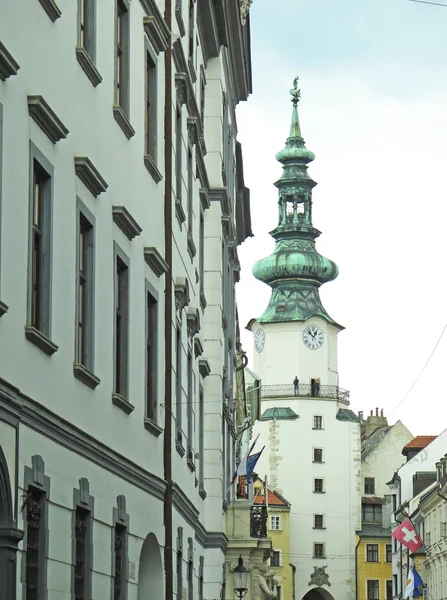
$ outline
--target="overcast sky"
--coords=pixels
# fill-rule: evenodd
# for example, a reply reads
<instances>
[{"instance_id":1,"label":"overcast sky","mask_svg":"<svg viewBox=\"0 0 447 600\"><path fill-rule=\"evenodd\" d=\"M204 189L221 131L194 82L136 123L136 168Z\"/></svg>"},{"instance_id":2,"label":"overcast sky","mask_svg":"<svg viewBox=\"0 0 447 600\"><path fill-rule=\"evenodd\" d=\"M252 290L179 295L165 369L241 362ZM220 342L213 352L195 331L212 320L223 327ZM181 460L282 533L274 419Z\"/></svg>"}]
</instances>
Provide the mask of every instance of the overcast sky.
<instances>
[{"instance_id":1,"label":"overcast sky","mask_svg":"<svg viewBox=\"0 0 447 600\"><path fill-rule=\"evenodd\" d=\"M243 270L237 293L244 348L252 355L252 335L243 329L250 318L260 316L268 303L270 288L254 279L250 271L255 261L271 253L275 244L267 233L277 225L277 191L273 184L281 175L281 166L275 159L275 153L283 148L288 131L292 107L288 93L295 75L299 75L302 98L298 108L305 145L317 155L308 172L318 184L313 193L313 224L323 232L317 243L318 250L339 265L340 277L321 287L322 302L332 318L347 328L338 335L340 385L351 391L351 406L355 411L383 408L391 423L400 418L413 434L438 434L447 427L447 331L417 384L397 410L392 410L403 399L423 368L447 322L447 8L400 0L282 0L276 4L266 0L254 0L251 10L253 96L238 108L239 139L243 148L246 185L251 188L251 206L254 237L238 248Z\"/></svg>"}]
</instances>

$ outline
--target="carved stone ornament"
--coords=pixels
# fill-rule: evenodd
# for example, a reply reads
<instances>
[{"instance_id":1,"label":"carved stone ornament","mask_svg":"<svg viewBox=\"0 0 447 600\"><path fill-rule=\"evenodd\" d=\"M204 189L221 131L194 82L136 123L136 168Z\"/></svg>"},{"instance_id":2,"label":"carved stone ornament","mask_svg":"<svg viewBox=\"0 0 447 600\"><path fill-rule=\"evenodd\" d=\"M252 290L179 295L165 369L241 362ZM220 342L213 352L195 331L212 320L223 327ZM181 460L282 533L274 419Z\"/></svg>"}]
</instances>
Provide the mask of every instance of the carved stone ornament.
<instances>
[{"instance_id":1,"label":"carved stone ornament","mask_svg":"<svg viewBox=\"0 0 447 600\"><path fill-rule=\"evenodd\" d=\"M189 284L187 278L183 277L177 277L175 284L175 301L176 309L179 313L185 307L189 304L190 299L189 288Z\"/></svg>"},{"instance_id":2,"label":"carved stone ornament","mask_svg":"<svg viewBox=\"0 0 447 600\"><path fill-rule=\"evenodd\" d=\"M188 334L191 338L195 335L200 331L200 321L199 310L195 307L189 307L187 310L187 326Z\"/></svg>"},{"instance_id":3,"label":"carved stone ornament","mask_svg":"<svg viewBox=\"0 0 447 600\"><path fill-rule=\"evenodd\" d=\"M308 584L310 586L314 585L319 586L326 585L330 587L331 583L329 581L329 575L325 572L326 566L320 567L314 567L314 572L310 576L311 579Z\"/></svg>"},{"instance_id":4,"label":"carved stone ornament","mask_svg":"<svg viewBox=\"0 0 447 600\"><path fill-rule=\"evenodd\" d=\"M197 144L199 138L198 133L198 121L196 117L188 117L187 121L188 137L190 145L193 146Z\"/></svg>"},{"instance_id":5,"label":"carved stone ornament","mask_svg":"<svg viewBox=\"0 0 447 600\"><path fill-rule=\"evenodd\" d=\"M185 104L187 100L187 78L186 73L179 72L175 74L175 80L177 99L181 106Z\"/></svg>"},{"instance_id":6,"label":"carved stone ornament","mask_svg":"<svg viewBox=\"0 0 447 600\"><path fill-rule=\"evenodd\" d=\"M253 0L239 0L240 8L241 25L244 26L246 25L247 18L251 4L252 4Z\"/></svg>"},{"instance_id":7,"label":"carved stone ornament","mask_svg":"<svg viewBox=\"0 0 447 600\"><path fill-rule=\"evenodd\" d=\"M274 600L277 598L277 594L273 590L271 587L271 582L265 566L261 565L254 569L252 580L252 596L253 600Z\"/></svg>"}]
</instances>

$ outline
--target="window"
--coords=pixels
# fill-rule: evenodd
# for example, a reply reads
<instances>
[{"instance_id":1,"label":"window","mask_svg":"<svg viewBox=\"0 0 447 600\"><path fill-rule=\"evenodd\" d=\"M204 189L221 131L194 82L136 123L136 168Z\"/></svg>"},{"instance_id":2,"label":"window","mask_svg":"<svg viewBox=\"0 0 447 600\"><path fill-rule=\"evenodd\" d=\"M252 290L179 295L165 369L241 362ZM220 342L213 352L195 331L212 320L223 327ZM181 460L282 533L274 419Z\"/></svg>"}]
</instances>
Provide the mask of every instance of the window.
<instances>
[{"instance_id":1,"label":"window","mask_svg":"<svg viewBox=\"0 0 447 600\"><path fill-rule=\"evenodd\" d=\"M129 14L127 4L122 0L117 0L116 9L116 31L115 35L116 45L115 76L115 105L120 106L127 115L129 111Z\"/></svg>"},{"instance_id":2,"label":"window","mask_svg":"<svg viewBox=\"0 0 447 600\"><path fill-rule=\"evenodd\" d=\"M193 168L193 164L192 151L191 147L188 147L187 165L188 187L187 194L188 222L188 233L190 237L192 237L193 229Z\"/></svg>"},{"instance_id":3,"label":"window","mask_svg":"<svg viewBox=\"0 0 447 600\"><path fill-rule=\"evenodd\" d=\"M115 388L114 392L127 400L128 390L128 346L129 324L129 270L127 265L121 256L116 253L115 258Z\"/></svg>"},{"instance_id":4,"label":"window","mask_svg":"<svg viewBox=\"0 0 447 600\"><path fill-rule=\"evenodd\" d=\"M93 322L94 286L93 272L94 258L93 254L94 250L94 232L93 225L84 213L80 211L78 213L78 236L77 251L78 255L77 262L78 275L77 284L77 304L76 309L77 321L76 344L76 362L93 372Z\"/></svg>"},{"instance_id":5,"label":"window","mask_svg":"<svg viewBox=\"0 0 447 600\"><path fill-rule=\"evenodd\" d=\"M281 530L281 517L279 516L271 516L270 519L270 529L273 530Z\"/></svg>"},{"instance_id":6,"label":"window","mask_svg":"<svg viewBox=\"0 0 447 600\"><path fill-rule=\"evenodd\" d=\"M202 555L199 559L199 565L198 586L198 600L204 600L204 558Z\"/></svg>"},{"instance_id":7,"label":"window","mask_svg":"<svg viewBox=\"0 0 447 600\"><path fill-rule=\"evenodd\" d=\"M386 562L392 562L392 546L391 544L387 544L386 547Z\"/></svg>"},{"instance_id":8,"label":"window","mask_svg":"<svg viewBox=\"0 0 447 600\"><path fill-rule=\"evenodd\" d=\"M148 48L146 49L146 80L145 85L146 101L145 124L145 154L150 156L156 163L157 157L157 75L156 60Z\"/></svg>"},{"instance_id":9,"label":"window","mask_svg":"<svg viewBox=\"0 0 447 600\"><path fill-rule=\"evenodd\" d=\"M393 539L394 548L394 552L397 552L398 550L398 543L396 539Z\"/></svg>"},{"instance_id":10,"label":"window","mask_svg":"<svg viewBox=\"0 0 447 600\"><path fill-rule=\"evenodd\" d=\"M270 561L270 566L277 567L281 566L281 555L280 551L274 550L273 549L272 554Z\"/></svg>"},{"instance_id":11,"label":"window","mask_svg":"<svg viewBox=\"0 0 447 600\"><path fill-rule=\"evenodd\" d=\"M200 287L200 291L202 295L204 292L204 248L205 236L204 231L205 233L204 222L204 216L203 212L200 213L199 234L199 267Z\"/></svg>"},{"instance_id":12,"label":"window","mask_svg":"<svg viewBox=\"0 0 447 600\"><path fill-rule=\"evenodd\" d=\"M176 421L177 441L182 442L182 342L181 327L178 325L176 335Z\"/></svg>"},{"instance_id":13,"label":"window","mask_svg":"<svg viewBox=\"0 0 447 600\"><path fill-rule=\"evenodd\" d=\"M440 527L440 536L441 538L445 538L446 536L446 522L442 522L441 520Z\"/></svg>"},{"instance_id":14,"label":"window","mask_svg":"<svg viewBox=\"0 0 447 600\"><path fill-rule=\"evenodd\" d=\"M189 0L189 34L188 55L189 59L193 60L194 52L194 40L195 32L194 9L194 4L195 0Z\"/></svg>"},{"instance_id":15,"label":"window","mask_svg":"<svg viewBox=\"0 0 447 600\"><path fill-rule=\"evenodd\" d=\"M193 548L193 542L191 538L188 538L188 566L187 570L188 582L188 600L193 600L194 594L194 588L193 583L194 583Z\"/></svg>"},{"instance_id":16,"label":"window","mask_svg":"<svg viewBox=\"0 0 447 600\"><path fill-rule=\"evenodd\" d=\"M146 417L157 423L157 312L157 301L150 291L146 290Z\"/></svg>"},{"instance_id":17,"label":"window","mask_svg":"<svg viewBox=\"0 0 447 600\"><path fill-rule=\"evenodd\" d=\"M314 448L313 453L313 462L318 463L322 463L323 461L323 450L319 448Z\"/></svg>"},{"instance_id":18,"label":"window","mask_svg":"<svg viewBox=\"0 0 447 600\"><path fill-rule=\"evenodd\" d=\"M397 596L399 592L398 589L398 578L397 574L393 574L393 581L394 595Z\"/></svg>"},{"instance_id":19,"label":"window","mask_svg":"<svg viewBox=\"0 0 447 600\"><path fill-rule=\"evenodd\" d=\"M386 583L386 600L392 600L393 596L393 584L392 580L387 580Z\"/></svg>"},{"instance_id":20,"label":"window","mask_svg":"<svg viewBox=\"0 0 447 600\"><path fill-rule=\"evenodd\" d=\"M176 198L179 202L182 197L182 108L178 104L176 114L176 129L175 127L176 143L175 167L176 173Z\"/></svg>"},{"instance_id":21,"label":"window","mask_svg":"<svg viewBox=\"0 0 447 600\"><path fill-rule=\"evenodd\" d=\"M320 514L315 514L314 517L314 528L317 529L323 529L324 527L324 516Z\"/></svg>"},{"instance_id":22,"label":"window","mask_svg":"<svg viewBox=\"0 0 447 600\"><path fill-rule=\"evenodd\" d=\"M315 415L313 419L314 419L313 424L313 429L323 429L323 417L318 415Z\"/></svg>"},{"instance_id":23,"label":"window","mask_svg":"<svg viewBox=\"0 0 447 600\"><path fill-rule=\"evenodd\" d=\"M379 600L379 580L367 580L367 600Z\"/></svg>"},{"instance_id":24,"label":"window","mask_svg":"<svg viewBox=\"0 0 447 600\"><path fill-rule=\"evenodd\" d=\"M183 564L183 556L182 552L183 546L183 540L182 538L183 532L182 528L178 528L177 549L177 555L176 559L177 565L176 564L177 584L177 591L178 591L177 595L183 596L183 570L182 572Z\"/></svg>"},{"instance_id":25,"label":"window","mask_svg":"<svg viewBox=\"0 0 447 600\"><path fill-rule=\"evenodd\" d=\"M276 589L276 600L282 600L282 590L281 586L277 586Z\"/></svg>"},{"instance_id":26,"label":"window","mask_svg":"<svg viewBox=\"0 0 447 600\"><path fill-rule=\"evenodd\" d=\"M30 304L29 325L42 333L50 338L50 327L51 263L51 236L52 170L48 164L43 165L45 158L31 145L31 199L30 210L31 232L30 285ZM38 154L42 160L37 160L34 154Z\"/></svg>"},{"instance_id":27,"label":"window","mask_svg":"<svg viewBox=\"0 0 447 600\"><path fill-rule=\"evenodd\" d=\"M424 542L425 546L431 546L431 534L430 532L426 532Z\"/></svg>"},{"instance_id":28,"label":"window","mask_svg":"<svg viewBox=\"0 0 447 600\"><path fill-rule=\"evenodd\" d=\"M204 491L204 392L202 387L200 384L199 397L199 458L199 491Z\"/></svg>"},{"instance_id":29,"label":"window","mask_svg":"<svg viewBox=\"0 0 447 600\"><path fill-rule=\"evenodd\" d=\"M46 556L46 548L45 513L45 493L34 488L29 488L26 503L26 576L25 584L26 594L26 600L38 600L44 592L44 563Z\"/></svg>"},{"instance_id":30,"label":"window","mask_svg":"<svg viewBox=\"0 0 447 600\"><path fill-rule=\"evenodd\" d=\"M189 349L188 353L187 364L187 425L188 447L188 459L193 461L193 362L192 353Z\"/></svg>"},{"instance_id":31,"label":"window","mask_svg":"<svg viewBox=\"0 0 447 600\"><path fill-rule=\"evenodd\" d=\"M125 569L127 538L127 530L125 526L116 522L114 532L114 584L113 588L114 592L113 600L122 600L124 597L124 593L126 578Z\"/></svg>"},{"instance_id":32,"label":"window","mask_svg":"<svg viewBox=\"0 0 447 600\"><path fill-rule=\"evenodd\" d=\"M378 544L367 544L367 562L379 562L379 557Z\"/></svg>"},{"instance_id":33,"label":"window","mask_svg":"<svg viewBox=\"0 0 447 600\"><path fill-rule=\"evenodd\" d=\"M319 478L315 478L317 479L314 479L314 492L319 493L323 493L324 491L324 483L323 479Z\"/></svg>"},{"instance_id":34,"label":"window","mask_svg":"<svg viewBox=\"0 0 447 600\"><path fill-rule=\"evenodd\" d=\"M200 120L202 128L202 133L204 129L205 105L205 78L202 70L200 81Z\"/></svg>"},{"instance_id":35,"label":"window","mask_svg":"<svg viewBox=\"0 0 447 600\"><path fill-rule=\"evenodd\" d=\"M362 520L366 522L381 523L382 521L382 506L380 505L366 504L362 504Z\"/></svg>"},{"instance_id":36,"label":"window","mask_svg":"<svg viewBox=\"0 0 447 600\"><path fill-rule=\"evenodd\" d=\"M375 478L371 477L365 477L364 480L364 493L367 494L374 494L375 492Z\"/></svg>"},{"instance_id":37,"label":"window","mask_svg":"<svg viewBox=\"0 0 447 600\"><path fill-rule=\"evenodd\" d=\"M78 505L75 512L75 550L74 573L74 594L75 600L88 600L91 593L89 583L90 579L89 574L91 552L90 554L91 534L91 515L90 511Z\"/></svg>"},{"instance_id":38,"label":"window","mask_svg":"<svg viewBox=\"0 0 447 600\"><path fill-rule=\"evenodd\" d=\"M95 60L95 33L95 0L78 0L78 46L83 47L93 61Z\"/></svg>"},{"instance_id":39,"label":"window","mask_svg":"<svg viewBox=\"0 0 447 600\"><path fill-rule=\"evenodd\" d=\"M325 545L322 543L314 543L313 546L313 557L316 558L325 558Z\"/></svg>"},{"instance_id":40,"label":"window","mask_svg":"<svg viewBox=\"0 0 447 600\"><path fill-rule=\"evenodd\" d=\"M393 512L395 512L397 508L397 499L396 494L393 494L392 497L392 508Z\"/></svg>"}]
</instances>

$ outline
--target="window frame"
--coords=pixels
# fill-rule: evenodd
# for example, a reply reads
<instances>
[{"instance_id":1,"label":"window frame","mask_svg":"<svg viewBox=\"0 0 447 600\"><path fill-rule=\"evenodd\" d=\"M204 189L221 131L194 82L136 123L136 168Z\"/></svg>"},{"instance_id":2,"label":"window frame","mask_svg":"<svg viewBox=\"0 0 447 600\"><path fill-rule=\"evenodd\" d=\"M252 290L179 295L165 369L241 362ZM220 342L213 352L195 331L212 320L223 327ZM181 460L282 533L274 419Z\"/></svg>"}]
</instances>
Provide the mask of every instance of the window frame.
<instances>
[{"instance_id":1,"label":"window frame","mask_svg":"<svg viewBox=\"0 0 447 600\"><path fill-rule=\"evenodd\" d=\"M386 544L386 561L387 563L391 563L392 561L392 553L393 555L392 548L392 544Z\"/></svg>"},{"instance_id":2,"label":"window frame","mask_svg":"<svg viewBox=\"0 0 447 600\"><path fill-rule=\"evenodd\" d=\"M314 514L314 529L325 529L325 527L324 514ZM320 527L317 523L317 518L321 518L321 525Z\"/></svg>"},{"instance_id":3,"label":"window frame","mask_svg":"<svg viewBox=\"0 0 447 600\"><path fill-rule=\"evenodd\" d=\"M279 515L270 515L270 530L275 531L281 531L282 529L281 516ZM272 526L274 522L278 526Z\"/></svg>"},{"instance_id":4,"label":"window frame","mask_svg":"<svg viewBox=\"0 0 447 600\"><path fill-rule=\"evenodd\" d=\"M281 567L282 565L282 554L281 550L273 549L272 547L272 554L270 558L270 566L273 567Z\"/></svg>"},{"instance_id":5,"label":"window frame","mask_svg":"<svg viewBox=\"0 0 447 600\"><path fill-rule=\"evenodd\" d=\"M193 214L194 192L194 188L193 187L194 183L193 162L193 150L191 145L188 145L187 156L187 177L188 181L187 194L187 202L188 224L188 234L192 240L193 234L193 225L194 221Z\"/></svg>"},{"instance_id":6,"label":"window frame","mask_svg":"<svg viewBox=\"0 0 447 600\"><path fill-rule=\"evenodd\" d=\"M369 523L382 523L382 504L376 504L362 503L362 521ZM366 518L366 514L367 510L372 512L373 519ZM376 512L378 517L380 512L380 519L376 518Z\"/></svg>"},{"instance_id":7,"label":"window frame","mask_svg":"<svg viewBox=\"0 0 447 600\"><path fill-rule=\"evenodd\" d=\"M86 523L85 544L84 577L83 592L86 600L91 597L92 593L93 552L93 534L94 512L94 500L89 491L89 481L85 478L79 479L79 488L73 488L73 495L72 542L72 586L73 594L76 595L76 558L77 551L76 528L77 513L78 509L82 510L86 517Z\"/></svg>"},{"instance_id":8,"label":"window frame","mask_svg":"<svg viewBox=\"0 0 447 600\"><path fill-rule=\"evenodd\" d=\"M130 263L129 259L123 252L116 242L114 242L114 385L113 383L114 393L129 401L129 364L130 324Z\"/></svg>"},{"instance_id":9,"label":"window frame","mask_svg":"<svg viewBox=\"0 0 447 600\"><path fill-rule=\"evenodd\" d=\"M313 430L322 430L324 429L323 422L323 415L313 415Z\"/></svg>"},{"instance_id":10,"label":"window frame","mask_svg":"<svg viewBox=\"0 0 447 600\"><path fill-rule=\"evenodd\" d=\"M375 493L375 477L364 477L364 494L367 495L374 495ZM367 491L368 489L372 489L372 491Z\"/></svg>"},{"instance_id":11,"label":"window frame","mask_svg":"<svg viewBox=\"0 0 447 600\"><path fill-rule=\"evenodd\" d=\"M54 187L54 168L34 143L30 140L30 168L29 191L29 218L28 289L27 326L38 331L47 338L51 340L52 319L53 239L52 222ZM40 181L42 197L41 231L37 232L34 228L35 195L35 187L37 175L37 171L41 172L42 181ZM34 266L34 257L36 252L35 243L37 233L39 235L41 255L39 257L39 268ZM34 288L36 278L39 282L39 288L36 295Z\"/></svg>"},{"instance_id":12,"label":"window frame","mask_svg":"<svg viewBox=\"0 0 447 600\"><path fill-rule=\"evenodd\" d=\"M158 348L159 326L158 320L159 312L159 295L146 279L145 296L145 308L146 312L145 333L145 346L146 350L145 355L145 417L157 425L158 421Z\"/></svg>"},{"instance_id":13,"label":"window frame","mask_svg":"<svg viewBox=\"0 0 447 600\"><path fill-rule=\"evenodd\" d=\"M96 58L96 0L78 0L78 24L77 41L78 47L82 47L92 60L94 63Z\"/></svg>"},{"instance_id":14,"label":"window frame","mask_svg":"<svg viewBox=\"0 0 447 600\"><path fill-rule=\"evenodd\" d=\"M377 579L367 579L366 582L366 600L379 600L380 596L380 581ZM373 589L374 587L372 595L370 593L370 584L374 584Z\"/></svg>"},{"instance_id":15,"label":"window frame","mask_svg":"<svg viewBox=\"0 0 447 600\"><path fill-rule=\"evenodd\" d=\"M313 463L320 464L324 463L323 456L323 449L321 448L313 448ZM320 456L321 460L317 460L318 453L322 453L321 454Z\"/></svg>"},{"instance_id":16,"label":"window frame","mask_svg":"<svg viewBox=\"0 0 447 600\"><path fill-rule=\"evenodd\" d=\"M7 311L8 307L1 300L1 288L2 262L1 258L2 254L2 199L3 177L3 106L0 101L0 317Z\"/></svg>"},{"instance_id":17,"label":"window frame","mask_svg":"<svg viewBox=\"0 0 447 600\"><path fill-rule=\"evenodd\" d=\"M385 585L385 591L386 599L384 600L392 600L393 598L393 581L387 579ZM391 593L389 594L388 592L390 591Z\"/></svg>"},{"instance_id":18,"label":"window frame","mask_svg":"<svg viewBox=\"0 0 447 600\"><path fill-rule=\"evenodd\" d=\"M183 381L183 376L182 372L183 366L183 347L182 324L177 322L176 333L176 367L175 380L176 386L175 390L176 418L176 443L182 444L183 435L182 426L183 416L182 411Z\"/></svg>"},{"instance_id":19,"label":"window frame","mask_svg":"<svg viewBox=\"0 0 447 600\"><path fill-rule=\"evenodd\" d=\"M366 544L366 562L371 563L376 563L380 562L379 548L379 544Z\"/></svg>"},{"instance_id":20,"label":"window frame","mask_svg":"<svg viewBox=\"0 0 447 600\"><path fill-rule=\"evenodd\" d=\"M194 410L193 406L194 400L194 365L193 352L192 348L188 347L187 358L187 458L192 462L194 458L193 442L194 428Z\"/></svg>"},{"instance_id":21,"label":"window frame","mask_svg":"<svg viewBox=\"0 0 447 600\"><path fill-rule=\"evenodd\" d=\"M146 38L145 43L145 147L144 154L152 159L155 164L157 164L158 156L158 63L156 54L148 40Z\"/></svg>"},{"instance_id":22,"label":"window frame","mask_svg":"<svg viewBox=\"0 0 447 600\"><path fill-rule=\"evenodd\" d=\"M176 181L175 196L178 202L181 202L182 198L183 177L182 170L182 165L183 161L182 157L183 151L183 124L182 105L178 102L177 102L175 118L175 179Z\"/></svg>"},{"instance_id":23,"label":"window frame","mask_svg":"<svg viewBox=\"0 0 447 600\"><path fill-rule=\"evenodd\" d=\"M314 483L313 488L313 492L316 493L325 493L325 485L324 478L314 478L313 483ZM321 482L321 486L321 490L317 489L317 487L320 487L319 483L317 486L317 482Z\"/></svg>"},{"instance_id":24,"label":"window frame","mask_svg":"<svg viewBox=\"0 0 447 600\"><path fill-rule=\"evenodd\" d=\"M122 550L121 563L122 582L119 596L119 600L127 600L128 596L128 579L129 571L128 567L129 561L129 516L126 512L126 498L121 495L117 497L117 507L113 507L113 524L111 531L112 557L111 555L112 564L111 575L112 579L111 590L113 599L115 596L115 586L117 558L116 555L116 535L117 531L120 533Z\"/></svg>"},{"instance_id":25,"label":"window frame","mask_svg":"<svg viewBox=\"0 0 447 600\"><path fill-rule=\"evenodd\" d=\"M314 542L313 545L313 558L326 558L326 554L325 543L321 542ZM321 550L321 554L317 553L317 547L322 549Z\"/></svg>"},{"instance_id":26,"label":"window frame","mask_svg":"<svg viewBox=\"0 0 447 600\"><path fill-rule=\"evenodd\" d=\"M128 0L116 0L115 9L115 42L114 47L115 61L114 84L114 105L120 107L128 118L129 117L130 103L130 13L130 6Z\"/></svg>"}]
</instances>

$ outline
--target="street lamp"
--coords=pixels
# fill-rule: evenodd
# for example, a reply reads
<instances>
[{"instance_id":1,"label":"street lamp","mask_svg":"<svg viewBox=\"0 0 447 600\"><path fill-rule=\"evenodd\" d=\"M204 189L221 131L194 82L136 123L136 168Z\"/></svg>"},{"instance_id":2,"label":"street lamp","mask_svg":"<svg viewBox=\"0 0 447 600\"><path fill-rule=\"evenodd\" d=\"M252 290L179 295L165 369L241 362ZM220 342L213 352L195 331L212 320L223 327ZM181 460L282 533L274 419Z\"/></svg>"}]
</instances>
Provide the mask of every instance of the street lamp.
<instances>
[{"instance_id":1,"label":"street lamp","mask_svg":"<svg viewBox=\"0 0 447 600\"><path fill-rule=\"evenodd\" d=\"M241 599L246 595L248 591L247 585L247 581L249 570L244 566L241 554L238 561L238 566L234 569L233 573L234 581L234 593Z\"/></svg>"}]
</instances>

